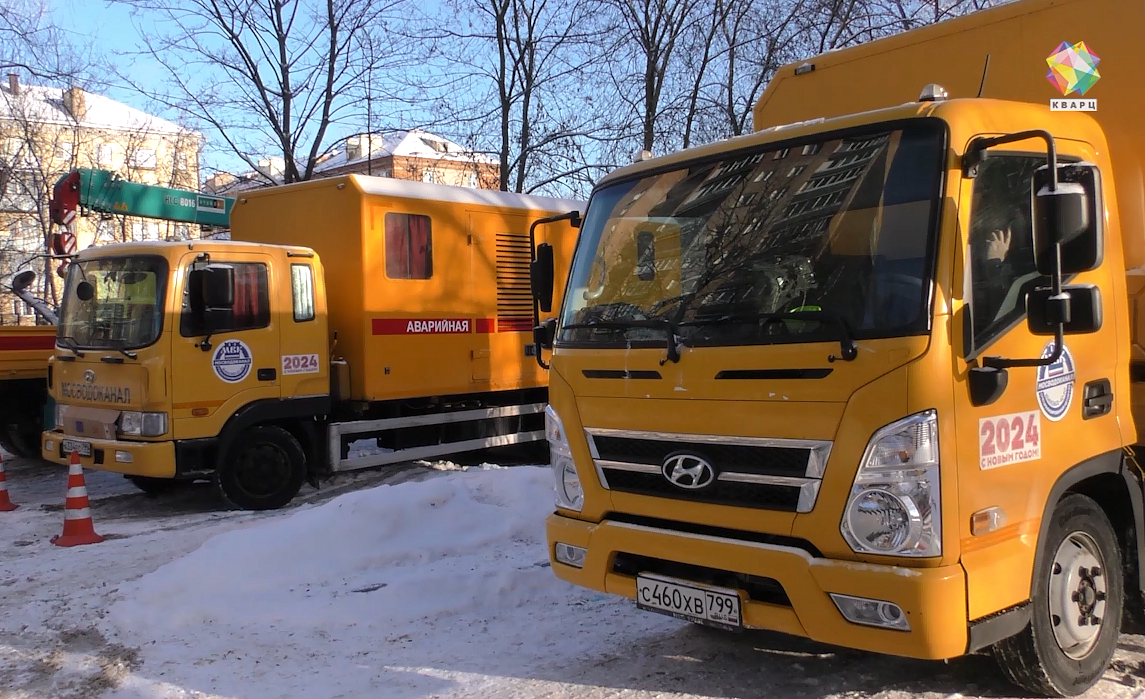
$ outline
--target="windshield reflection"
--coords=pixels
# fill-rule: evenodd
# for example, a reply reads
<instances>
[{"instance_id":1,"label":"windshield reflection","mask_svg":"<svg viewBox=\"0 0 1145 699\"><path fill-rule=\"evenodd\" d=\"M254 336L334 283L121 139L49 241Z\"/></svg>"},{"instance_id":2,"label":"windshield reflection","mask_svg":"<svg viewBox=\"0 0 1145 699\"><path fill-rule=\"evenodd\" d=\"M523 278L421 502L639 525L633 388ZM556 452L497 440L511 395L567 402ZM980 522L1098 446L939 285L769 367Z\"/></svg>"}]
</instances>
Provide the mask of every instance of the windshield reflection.
<instances>
[{"instance_id":1,"label":"windshield reflection","mask_svg":"<svg viewBox=\"0 0 1145 699\"><path fill-rule=\"evenodd\" d=\"M921 120L907 128L802 143L788 148L734 153L726 157L612 185L596 192L584 223L563 309L558 341L568 343L664 342L669 331L690 345L726 345L893 336L927 333L930 277L945 135L937 122Z\"/></svg>"},{"instance_id":2,"label":"windshield reflection","mask_svg":"<svg viewBox=\"0 0 1145 699\"><path fill-rule=\"evenodd\" d=\"M85 349L109 349L126 350L144 347L156 341L162 328L163 311L162 304L168 267L163 257L111 257L75 262L70 266L64 292L57 335L63 346L73 346Z\"/></svg>"}]
</instances>

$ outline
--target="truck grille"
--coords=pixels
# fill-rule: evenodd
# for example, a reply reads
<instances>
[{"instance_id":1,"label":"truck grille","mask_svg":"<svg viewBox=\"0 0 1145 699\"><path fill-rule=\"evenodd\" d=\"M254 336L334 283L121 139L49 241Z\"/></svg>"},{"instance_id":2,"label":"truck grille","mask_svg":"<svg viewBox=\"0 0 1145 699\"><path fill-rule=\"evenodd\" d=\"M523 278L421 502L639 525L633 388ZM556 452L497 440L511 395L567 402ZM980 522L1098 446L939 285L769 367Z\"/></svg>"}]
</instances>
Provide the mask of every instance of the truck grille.
<instances>
[{"instance_id":1,"label":"truck grille","mask_svg":"<svg viewBox=\"0 0 1145 699\"><path fill-rule=\"evenodd\" d=\"M811 511L816 500L832 442L643 432L595 428L589 428L585 430L601 485L613 491L711 504L802 513ZM712 467L714 477L708 486L687 489L674 483L665 475L665 462L670 457L681 454L702 459Z\"/></svg>"}]
</instances>

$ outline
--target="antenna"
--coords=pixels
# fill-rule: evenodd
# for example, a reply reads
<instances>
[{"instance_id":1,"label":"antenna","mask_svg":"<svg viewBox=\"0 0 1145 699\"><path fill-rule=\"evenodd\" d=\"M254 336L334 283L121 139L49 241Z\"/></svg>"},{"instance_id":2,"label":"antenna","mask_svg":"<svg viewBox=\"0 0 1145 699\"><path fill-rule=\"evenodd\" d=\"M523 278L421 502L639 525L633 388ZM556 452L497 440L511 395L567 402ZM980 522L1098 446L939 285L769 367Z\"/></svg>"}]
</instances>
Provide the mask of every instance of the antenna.
<instances>
[{"instance_id":1,"label":"antenna","mask_svg":"<svg viewBox=\"0 0 1145 699\"><path fill-rule=\"evenodd\" d=\"M990 59L990 54L987 54L980 84L980 88L976 97L981 98L983 93L987 75Z\"/></svg>"}]
</instances>

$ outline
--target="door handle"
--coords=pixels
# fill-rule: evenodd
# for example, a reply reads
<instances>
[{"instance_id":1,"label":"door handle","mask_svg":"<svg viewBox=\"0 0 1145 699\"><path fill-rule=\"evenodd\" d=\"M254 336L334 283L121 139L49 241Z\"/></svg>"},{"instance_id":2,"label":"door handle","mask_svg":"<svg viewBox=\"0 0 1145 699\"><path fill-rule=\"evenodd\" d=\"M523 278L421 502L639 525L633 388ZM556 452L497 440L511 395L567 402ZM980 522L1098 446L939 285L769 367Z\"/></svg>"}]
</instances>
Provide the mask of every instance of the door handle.
<instances>
[{"instance_id":1,"label":"door handle","mask_svg":"<svg viewBox=\"0 0 1145 699\"><path fill-rule=\"evenodd\" d=\"M274 381L276 378L276 369L272 368L261 368L257 370L257 379L260 381Z\"/></svg>"},{"instance_id":2,"label":"door handle","mask_svg":"<svg viewBox=\"0 0 1145 699\"><path fill-rule=\"evenodd\" d=\"M1083 389L1083 419L1089 419L1107 414L1111 411L1114 397L1111 388L1111 382L1107 379L1100 379L1086 384Z\"/></svg>"}]
</instances>

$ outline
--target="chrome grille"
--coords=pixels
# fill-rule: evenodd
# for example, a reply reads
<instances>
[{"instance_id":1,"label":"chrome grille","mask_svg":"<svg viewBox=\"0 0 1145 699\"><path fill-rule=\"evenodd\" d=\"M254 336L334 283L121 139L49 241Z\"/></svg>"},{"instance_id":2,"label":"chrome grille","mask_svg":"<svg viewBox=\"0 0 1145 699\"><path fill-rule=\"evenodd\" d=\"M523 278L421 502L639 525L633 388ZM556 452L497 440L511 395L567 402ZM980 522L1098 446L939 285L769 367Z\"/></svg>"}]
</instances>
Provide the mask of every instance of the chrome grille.
<instances>
[{"instance_id":1,"label":"chrome grille","mask_svg":"<svg viewBox=\"0 0 1145 699\"><path fill-rule=\"evenodd\" d=\"M823 441L628 431L600 428L586 428L586 434L598 476L603 487L619 492L730 506L803 513L812 511L816 501L832 443ZM713 466L717 474L713 485L697 490L685 490L671 483L662 473L662 465L668 455L685 452L700 456Z\"/></svg>"}]
</instances>

